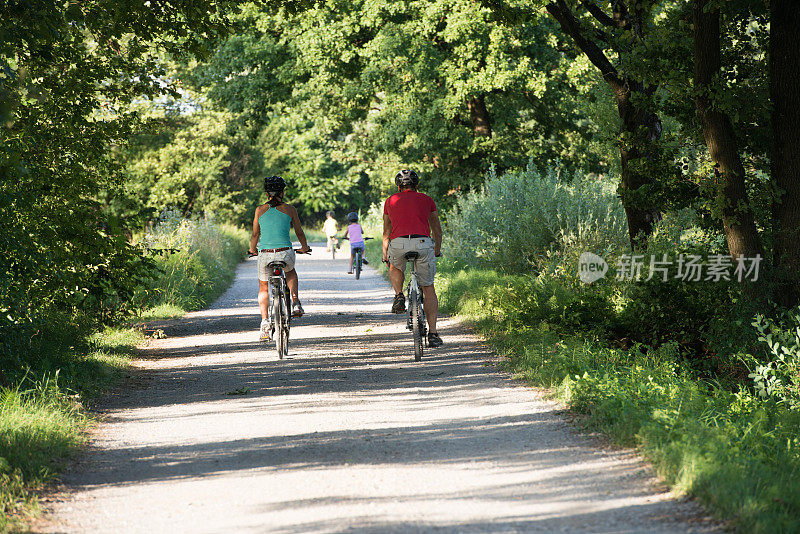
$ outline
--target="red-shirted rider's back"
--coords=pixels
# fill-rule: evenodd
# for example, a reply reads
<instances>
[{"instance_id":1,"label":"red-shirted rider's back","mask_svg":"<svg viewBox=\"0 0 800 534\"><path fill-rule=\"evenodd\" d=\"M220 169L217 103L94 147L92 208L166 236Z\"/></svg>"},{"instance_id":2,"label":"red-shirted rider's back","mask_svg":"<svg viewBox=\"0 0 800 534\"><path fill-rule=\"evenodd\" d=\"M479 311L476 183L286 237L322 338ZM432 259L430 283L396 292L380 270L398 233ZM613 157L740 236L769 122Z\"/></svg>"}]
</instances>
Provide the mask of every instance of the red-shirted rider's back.
<instances>
[{"instance_id":1,"label":"red-shirted rider's back","mask_svg":"<svg viewBox=\"0 0 800 534\"><path fill-rule=\"evenodd\" d=\"M423 235L431 238L429 222L430 214L438 210L433 199L427 195L411 190L406 190L394 194L385 201L384 212L391 219L392 227L390 240L400 236L415 235Z\"/></svg>"}]
</instances>

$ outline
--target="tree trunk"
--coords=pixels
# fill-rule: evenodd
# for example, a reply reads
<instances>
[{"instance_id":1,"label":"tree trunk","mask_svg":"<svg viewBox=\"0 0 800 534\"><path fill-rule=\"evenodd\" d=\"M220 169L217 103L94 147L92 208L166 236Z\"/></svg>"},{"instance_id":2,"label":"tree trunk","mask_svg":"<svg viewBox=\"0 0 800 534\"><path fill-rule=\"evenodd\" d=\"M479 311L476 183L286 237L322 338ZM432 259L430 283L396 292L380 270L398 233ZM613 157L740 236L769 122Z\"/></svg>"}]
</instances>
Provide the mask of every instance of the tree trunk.
<instances>
[{"instance_id":1,"label":"tree trunk","mask_svg":"<svg viewBox=\"0 0 800 534\"><path fill-rule=\"evenodd\" d=\"M636 198L636 190L648 183L652 183L652 179L636 169L636 161L648 157L648 152L652 151L651 145L660 139L662 129L660 120L656 115L633 105L631 99L637 84L629 81L624 87L612 87L616 95L618 110L622 123L622 133L631 140L620 145L621 165L621 177L620 190L628 224L631 246L633 250L645 248L647 238L651 233L654 222L660 218L660 211L653 209L642 208L642 200Z\"/></svg>"},{"instance_id":2,"label":"tree trunk","mask_svg":"<svg viewBox=\"0 0 800 534\"><path fill-rule=\"evenodd\" d=\"M642 249L646 244L646 240L652 231L653 223L661 216L659 211L648 207L642 208L641 198L637 198L636 192L642 185L652 182L652 178L637 171L635 161L641 158L647 158L661 134L661 123L657 116L634 105L631 99L636 92L644 92L644 84L620 74L599 46L591 39L587 38L581 25L572 13L567 3L563 0L555 0L546 6L547 10L559 24L564 32L572 38L577 46L599 70L603 78L613 91L622 123L622 133L630 139L620 146L621 162L620 194L628 223L631 249ZM614 22L610 18L607 24L623 28L629 23L624 3L618 1L615 5ZM643 35L637 34L637 38L641 39Z\"/></svg>"},{"instance_id":3,"label":"tree trunk","mask_svg":"<svg viewBox=\"0 0 800 534\"><path fill-rule=\"evenodd\" d=\"M470 98L467 102L474 133L478 137L492 137L491 121L491 117L487 109L484 94L477 97Z\"/></svg>"},{"instance_id":4,"label":"tree trunk","mask_svg":"<svg viewBox=\"0 0 800 534\"><path fill-rule=\"evenodd\" d=\"M774 208L776 224L775 259L780 283L777 298L783 305L792 306L800 304L800 77L800 48L797 44L797 31L800 26L800 11L795 0L771 0L770 73L770 96L773 110L772 115L773 144L771 159L772 180L782 193Z\"/></svg>"},{"instance_id":5,"label":"tree trunk","mask_svg":"<svg viewBox=\"0 0 800 534\"><path fill-rule=\"evenodd\" d=\"M723 202L722 215L724 229L730 254L735 259L741 256L751 258L763 254L763 247L756 228L745 184L745 173L738 151L734 128L729 116L715 107L711 99L712 85L721 68L720 37L720 14L718 10L704 10L710 0L695 0L693 12L694 32L694 73L696 96L695 102L703 133L710 156L715 165L714 171L719 183Z\"/></svg>"}]
</instances>

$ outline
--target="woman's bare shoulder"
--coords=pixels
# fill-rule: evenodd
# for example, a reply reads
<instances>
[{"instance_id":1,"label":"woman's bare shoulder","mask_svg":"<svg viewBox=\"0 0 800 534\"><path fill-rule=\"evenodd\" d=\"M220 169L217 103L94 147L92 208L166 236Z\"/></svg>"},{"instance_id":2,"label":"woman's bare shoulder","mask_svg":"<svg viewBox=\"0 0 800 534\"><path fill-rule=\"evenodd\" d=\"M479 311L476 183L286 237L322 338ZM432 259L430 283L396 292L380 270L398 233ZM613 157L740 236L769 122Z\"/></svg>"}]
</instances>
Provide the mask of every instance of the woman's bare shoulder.
<instances>
[{"instance_id":1,"label":"woman's bare shoulder","mask_svg":"<svg viewBox=\"0 0 800 534\"><path fill-rule=\"evenodd\" d=\"M291 216L297 213L296 209L291 205L286 203L284 203L276 207L278 210L290 216Z\"/></svg>"},{"instance_id":2,"label":"woman's bare shoulder","mask_svg":"<svg viewBox=\"0 0 800 534\"><path fill-rule=\"evenodd\" d=\"M265 212L269 209L270 205L266 203L258 206L257 207L255 211L255 215L256 217L260 217Z\"/></svg>"}]
</instances>

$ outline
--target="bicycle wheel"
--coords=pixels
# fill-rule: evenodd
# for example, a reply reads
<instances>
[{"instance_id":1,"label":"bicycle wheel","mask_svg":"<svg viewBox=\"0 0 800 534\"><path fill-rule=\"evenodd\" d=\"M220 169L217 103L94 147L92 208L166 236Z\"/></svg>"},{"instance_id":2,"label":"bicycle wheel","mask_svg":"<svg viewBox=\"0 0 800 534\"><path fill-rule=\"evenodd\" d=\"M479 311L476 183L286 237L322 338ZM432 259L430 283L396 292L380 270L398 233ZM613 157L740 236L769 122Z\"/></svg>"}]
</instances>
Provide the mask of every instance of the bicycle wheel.
<instances>
[{"instance_id":1,"label":"bicycle wheel","mask_svg":"<svg viewBox=\"0 0 800 534\"><path fill-rule=\"evenodd\" d=\"M284 338L283 334L284 324L286 320L285 316L283 314L282 298L277 295L273 299L273 303L272 307L273 317L274 331L273 333L276 345L276 349L279 357L282 359L284 355Z\"/></svg>"},{"instance_id":2,"label":"bicycle wheel","mask_svg":"<svg viewBox=\"0 0 800 534\"><path fill-rule=\"evenodd\" d=\"M283 348L283 356L288 356L289 333L292 316L291 315L291 297L288 291L288 288L285 288L285 297L283 301L284 306L283 311L283 315L285 319L282 332L283 340L282 344Z\"/></svg>"},{"instance_id":3,"label":"bicycle wheel","mask_svg":"<svg viewBox=\"0 0 800 534\"><path fill-rule=\"evenodd\" d=\"M360 276L362 268L362 254L360 250L357 250L354 258L355 264L355 278L356 280L360 279Z\"/></svg>"},{"instance_id":4,"label":"bicycle wheel","mask_svg":"<svg viewBox=\"0 0 800 534\"><path fill-rule=\"evenodd\" d=\"M423 318L420 297L416 291L409 293L409 311L411 318L413 337L415 361L420 361L423 354Z\"/></svg>"},{"instance_id":5,"label":"bicycle wheel","mask_svg":"<svg viewBox=\"0 0 800 534\"><path fill-rule=\"evenodd\" d=\"M334 240L332 240L331 249L332 259L335 260L336 258L336 250L338 243Z\"/></svg>"}]
</instances>

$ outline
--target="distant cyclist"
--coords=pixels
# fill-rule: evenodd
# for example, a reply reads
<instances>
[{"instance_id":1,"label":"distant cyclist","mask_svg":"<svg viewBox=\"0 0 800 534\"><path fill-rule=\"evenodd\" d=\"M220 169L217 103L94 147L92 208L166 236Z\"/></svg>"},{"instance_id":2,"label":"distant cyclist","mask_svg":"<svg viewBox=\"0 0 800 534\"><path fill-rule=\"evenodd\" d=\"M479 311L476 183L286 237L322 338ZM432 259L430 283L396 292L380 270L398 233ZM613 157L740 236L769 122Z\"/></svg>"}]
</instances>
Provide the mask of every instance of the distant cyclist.
<instances>
[{"instance_id":1,"label":"distant cyclist","mask_svg":"<svg viewBox=\"0 0 800 534\"><path fill-rule=\"evenodd\" d=\"M250 254L258 254L258 270L259 286L258 301L262 318L260 329L260 339L267 342L270 338L268 315L269 292L269 263L275 261L286 262L284 270L287 284L292 298L292 315L297 318L303 315L304 311L299 299L298 291L299 281L295 266L295 256L289 231L292 226L301 245L298 252L304 253L310 251L296 209L283 201L286 183L281 176L272 176L264 179L264 189L267 195L267 203L256 207L250 246Z\"/></svg>"},{"instance_id":2,"label":"distant cyclist","mask_svg":"<svg viewBox=\"0 0 800 534\"><path fill-rule=\"evenodd\" d=\"M350 212L347 216L348 226L346 230L346 237L350 240L351 254L351 259L348 274L354 274L354 263L356 250L361 249L362 253L362 261L365 265L369 263L364 255L364 246L363 230L361 226L358 222L358 214L355 212Z\"/></svg>"},{"instance_id":3,"label":"distant cyclist","mask_svg":"<svg viewBox=\"0 0 800 534\"><path fill-rule=\"evenodd\" d=\"M332 247L337 246L337 241L336 237L338 230L338 225L335 219L332 211L326 211L326 220L323 225L323 230L326 235L327 239L327 251L330 252Z\"/></svg>"},{"instance_id":4,"label":"distant cyclist","mask_svg":"<svg viewBox=\"0 0 800 534\"><path fill-rule=\"evenodd\" d=\"M383 261L389 263L389 277L396 294L391 309L393 313L403 313L405 309L405 297L403 293L404 275L406 265L405 252L416 251L420 254L417 263L417 276L424 295L424 303L423 307L429 328L428 343L430 347L438 347L442 345L442 340L437 331L438 301L434 286L434 281L436 257L441 255L442 231L436 205L432 198L417 191L419 176L412 170L402 170L395 175L395 182L399 191L387 199L384 204L383 221Z\"/></svg>"}]
</instances>

